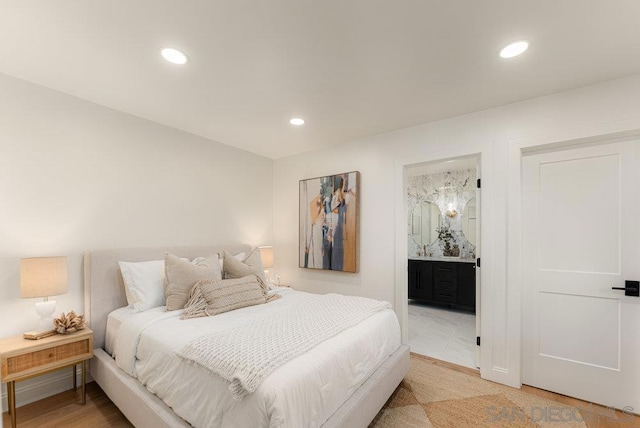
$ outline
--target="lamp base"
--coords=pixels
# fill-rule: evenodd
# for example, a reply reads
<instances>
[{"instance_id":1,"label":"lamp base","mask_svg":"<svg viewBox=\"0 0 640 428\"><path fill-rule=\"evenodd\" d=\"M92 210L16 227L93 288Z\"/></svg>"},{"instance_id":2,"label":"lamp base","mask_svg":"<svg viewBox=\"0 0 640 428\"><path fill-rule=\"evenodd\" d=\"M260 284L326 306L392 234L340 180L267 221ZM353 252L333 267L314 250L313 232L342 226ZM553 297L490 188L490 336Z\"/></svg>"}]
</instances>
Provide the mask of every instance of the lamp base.
<instances>
[{"instance_id":1,"label":"lamp base","mask_svg":"<svg viewBox=\"0 0 640 428\"><path fill-rule=\"evenodd\" d=\"M46 332L50 331L54 329L54 321L52 316L55 310L56 306L56 300L49 300L47 301L37 302L35 305L36 309L36 313L40 316L36 328L35 332Z\"/></svg>"}]
</instances>

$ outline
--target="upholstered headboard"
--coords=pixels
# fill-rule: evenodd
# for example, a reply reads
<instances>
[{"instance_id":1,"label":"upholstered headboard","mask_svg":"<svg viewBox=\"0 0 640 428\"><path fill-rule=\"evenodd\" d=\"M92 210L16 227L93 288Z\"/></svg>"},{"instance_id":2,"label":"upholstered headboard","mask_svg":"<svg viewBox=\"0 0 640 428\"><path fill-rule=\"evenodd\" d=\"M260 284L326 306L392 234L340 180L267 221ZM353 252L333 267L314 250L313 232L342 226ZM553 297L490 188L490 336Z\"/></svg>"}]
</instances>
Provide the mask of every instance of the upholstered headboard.
<instances>
[{"instance_id":1,"label":"upholstered headboard","mask_svg":"<svg viewBox=\"0 0 640 428\"><path fill-rule=\"evenodd\" d=\"M94 348L104 348L106 326L108 314L115 309L126 306L127 302L123 282L118 263L120 261L137 262L164 259L165 253L169 252L178 256L192 259L201 256L207 256L226 249L234 254L244 251L248 255L251 250L249 245L236 244L232 245L201 246L193 247L171 247L103 250L90 252L86 252L84 256L84 286L85 316L94 334Z\"/></svg>"}]
</instances>

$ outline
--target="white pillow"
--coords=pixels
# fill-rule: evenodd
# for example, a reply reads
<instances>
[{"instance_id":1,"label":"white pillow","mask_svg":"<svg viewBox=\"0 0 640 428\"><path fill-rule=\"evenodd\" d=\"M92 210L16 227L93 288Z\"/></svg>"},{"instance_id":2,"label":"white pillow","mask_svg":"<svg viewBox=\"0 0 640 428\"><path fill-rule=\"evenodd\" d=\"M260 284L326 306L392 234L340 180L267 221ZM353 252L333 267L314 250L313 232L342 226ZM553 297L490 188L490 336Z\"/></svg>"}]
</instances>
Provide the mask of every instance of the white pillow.
<instances>
[{"instance_id":1,"label":"white pillow","mask_svg":"<svg viewBox=\"0 0 640 428\"><path fill-rule=\"evenodd\" d=\"M129 306L136 312L141 312L156 307L165 305L165 290L164 286L165 266L164 259L144 262L119 262L120 268L124 282L126 295Z\"/></svg>"}]
</instances>

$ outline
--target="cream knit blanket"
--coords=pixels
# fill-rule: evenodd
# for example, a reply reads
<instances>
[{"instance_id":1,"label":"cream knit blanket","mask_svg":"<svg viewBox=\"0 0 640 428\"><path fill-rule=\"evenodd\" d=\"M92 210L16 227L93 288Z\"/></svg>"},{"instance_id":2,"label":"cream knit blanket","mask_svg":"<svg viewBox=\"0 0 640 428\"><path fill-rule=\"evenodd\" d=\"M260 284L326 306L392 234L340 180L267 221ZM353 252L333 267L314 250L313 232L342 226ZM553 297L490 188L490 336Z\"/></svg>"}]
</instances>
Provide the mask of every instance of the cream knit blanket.
<instances>
[{"instance_id":1,"label":"cream knit blanket","mask_svg":"<svg viewBox=\"0 0 640 428\"><path fill-rule=\"evenodd\" d=\"M391 307L390 303L361 297L352 297L335 294L328 294L310 298L300 305L225 331L204 335L192 341L179 352L180 356L200 366L230 382L229 388L234 398L240 400L246 395L255 391L262 381L271 373L282 365L342 331L357 324L377 312Z\"/></svg>"}]
</instances>

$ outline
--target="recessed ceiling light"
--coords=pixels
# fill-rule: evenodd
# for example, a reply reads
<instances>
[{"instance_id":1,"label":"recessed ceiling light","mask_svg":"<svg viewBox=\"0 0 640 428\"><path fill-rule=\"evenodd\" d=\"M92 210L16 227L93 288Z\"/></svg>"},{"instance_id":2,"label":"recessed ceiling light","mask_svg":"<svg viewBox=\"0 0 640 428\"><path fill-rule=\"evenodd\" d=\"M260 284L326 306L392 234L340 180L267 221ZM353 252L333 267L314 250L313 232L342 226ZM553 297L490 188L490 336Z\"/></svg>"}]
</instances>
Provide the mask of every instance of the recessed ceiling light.
<instances>
[{"instance_id":1,"label":"recessed ceiling light","mask_svg":"<svg viewBox=\"0 0 640 428\"><path fill-rule=\"evenodd\" d=\"M181 65L187 63L187 56L182 52L176 49L170 48L165 48L160 52L164 59L172 63Z\"/></svg>"},{"instance_id":2,"label":"recessed ceiling light","mask_svg":"<svg viewBox=\"0 0 640 428\"><path fill-rule=\"evenodd\" d=\"M301 118L293 118L288 122L293 125L300 126L304 124L306 122Z\"/></svg>"},{"instance_id":3,"label":"recessed ceiling light","mask_svg":"<svg viewBox=\"0 0 640 428\"><path fill-rule=\"evenodd\" d=\"M512 43L511 43L503 48L500 52L500 57L505 58L511 58L520 55L528 49L529 45L528 41L517 41Z\"/></svg>"}]
</instances>

